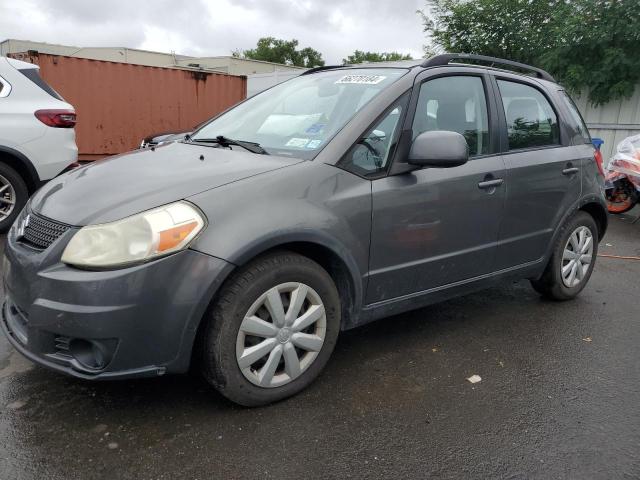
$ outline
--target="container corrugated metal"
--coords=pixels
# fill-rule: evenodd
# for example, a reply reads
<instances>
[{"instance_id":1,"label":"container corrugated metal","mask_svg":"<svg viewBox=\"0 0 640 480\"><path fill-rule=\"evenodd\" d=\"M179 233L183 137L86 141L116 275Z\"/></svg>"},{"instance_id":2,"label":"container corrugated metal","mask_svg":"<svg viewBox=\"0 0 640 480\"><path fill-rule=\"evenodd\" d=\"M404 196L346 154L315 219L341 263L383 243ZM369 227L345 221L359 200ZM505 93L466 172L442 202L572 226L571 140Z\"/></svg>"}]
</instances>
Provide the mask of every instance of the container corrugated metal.
<instances>
[{"instance_id":1,"label":"container corrugated metal","mask_svg":"<svg viewBox=\"0 0 640 480\"><path fill-rule=\"evenodd\" d=\"M154 67L43 54L31 57L18 57L39 65L42 77L75 108L78 118L76 130L80 159L88 159L125 152L136 148L144 137L157 132L172 131L189 129L242 100L246 97L246 77L180 69Z\"/></svg>"}]
</instances>

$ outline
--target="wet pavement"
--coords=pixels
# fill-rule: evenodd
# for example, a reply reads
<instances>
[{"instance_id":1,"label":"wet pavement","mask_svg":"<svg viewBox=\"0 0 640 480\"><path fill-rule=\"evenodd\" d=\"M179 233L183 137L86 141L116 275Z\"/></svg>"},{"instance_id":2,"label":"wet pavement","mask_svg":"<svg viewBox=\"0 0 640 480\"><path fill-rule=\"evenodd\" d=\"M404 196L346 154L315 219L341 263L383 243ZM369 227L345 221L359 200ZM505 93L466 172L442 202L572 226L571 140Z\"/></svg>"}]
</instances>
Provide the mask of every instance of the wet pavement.
<instances>
[{"instance_id":1,"label":"wet pavement","mask_svg":"<svg viewBox=\"0 0 640 480\"><path fill-rule=\"evenodd\" d=\"M540 300L525 280L381 321L343 334L325 373L305 392L280 404L258 409L243 409L224 400L195 375L105 383L90 383L68 378L31 365L0 338L0 480L122 478L130 479L323 478L539 478L640 479L640 261L600 258L589 285L577 300L563 304ZM631 225L634 216L612 217L610 231L601 245L601 253L640 257L640 222ZM474 385L465 379L476 373L483 379Z\"/></svg>"}]
</instances>

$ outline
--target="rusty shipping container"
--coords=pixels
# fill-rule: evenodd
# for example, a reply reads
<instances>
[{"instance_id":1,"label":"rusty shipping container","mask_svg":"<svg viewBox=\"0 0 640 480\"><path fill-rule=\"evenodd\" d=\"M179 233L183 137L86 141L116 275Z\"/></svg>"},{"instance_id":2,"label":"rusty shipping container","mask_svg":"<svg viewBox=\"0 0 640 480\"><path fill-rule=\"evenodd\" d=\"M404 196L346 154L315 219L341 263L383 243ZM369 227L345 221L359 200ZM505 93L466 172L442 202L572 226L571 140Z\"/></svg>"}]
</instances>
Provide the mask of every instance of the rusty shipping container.
<instances>
[{"instance_id":1,"label":"rusty shipping container","mask_svg":"<svg viewBox=\"0 0 640 480\"><path fill-rule=\"evenodd\" d=\"M137 148L143 137L158 132L189 129L242 100L246 97L246 77L180 69L144 66L28 52L30 54L15 54L11 56L40 65L41 76L71 104L75 107L78 118L76 130L80 159L88 160L125 152Z\"/></svg>"}]
</instances>

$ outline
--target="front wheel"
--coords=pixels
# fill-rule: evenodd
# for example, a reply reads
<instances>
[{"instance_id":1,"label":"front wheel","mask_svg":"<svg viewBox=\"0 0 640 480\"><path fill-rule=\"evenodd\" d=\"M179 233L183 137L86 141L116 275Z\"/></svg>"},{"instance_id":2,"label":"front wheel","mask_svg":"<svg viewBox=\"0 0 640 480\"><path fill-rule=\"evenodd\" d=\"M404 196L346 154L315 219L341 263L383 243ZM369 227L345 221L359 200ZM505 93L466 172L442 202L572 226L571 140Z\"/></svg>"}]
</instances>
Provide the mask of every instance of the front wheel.
<instances>
[{"instance_id":1,"label":"front wheel","mask_svg":"<svg viewBox=\"0 0 640 480\"><path fill-rule=\"evenodd\" d=\"M556 300L568 300L577 296L587 283L592 273L596 259L599 239L597 227L593 217L587 213L580 211L568 220L562 228L555 243L554 249L546 268L541 278L531 281L533 288L544 296Z\"/></svg>"},{"instance_id":2,"label":"front wheel","mask_svg":"<svg viewBox=\"0 0 640 480\"><path fill-rule=\"evenodd\" d=\"M11 167L4 163L0 162L0 233L4 233L8 231L17 216L27 202L29 195L27 187L21 176Z\"/></svg>"},{"instance_id":3,"label":"front wheel","mask_svg":"<svg viewBox=\"0 0 640 480\"><path fill-rule=\"evenodd\" d=\"M233 274L225 284L207 320L202 338L203 370L206 379L223 395L236 403L246 406L256 406L268 404L296 394L310 384L319 374L327 362L334 348L340 327L340 300L336 287L328 273L319 265L306 257L291 252L277 252L260 257Z\"/></svg>"}]
</instances>

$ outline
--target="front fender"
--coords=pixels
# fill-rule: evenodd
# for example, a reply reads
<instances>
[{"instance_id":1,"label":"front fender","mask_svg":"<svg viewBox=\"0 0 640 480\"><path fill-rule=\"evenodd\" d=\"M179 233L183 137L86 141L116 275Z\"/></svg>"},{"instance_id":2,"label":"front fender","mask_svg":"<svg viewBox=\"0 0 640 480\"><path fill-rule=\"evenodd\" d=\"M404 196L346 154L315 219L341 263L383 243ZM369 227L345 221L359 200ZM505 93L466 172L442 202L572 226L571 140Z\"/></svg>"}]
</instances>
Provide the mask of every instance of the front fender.
<instances>
[{"instance_id":1,"label":"front fender","mask_svg":"<svg viewBox=\"0 0 640 480\"><path fill-rule=\"evenodd\" d=\"M195 204L204 212L210 224L190 247L196 250L223 259L236 265L243 265L261 253L279 246L294 243L304 243L317 245L329 250L343 262L349 272L354 288L356 306L362 306L364 274L367 270L371 227L371 186L369 182L332 166L310 162L304 162L298 165L267 173L207 191L189 198Z\"/></svg>"}]
</instances>

